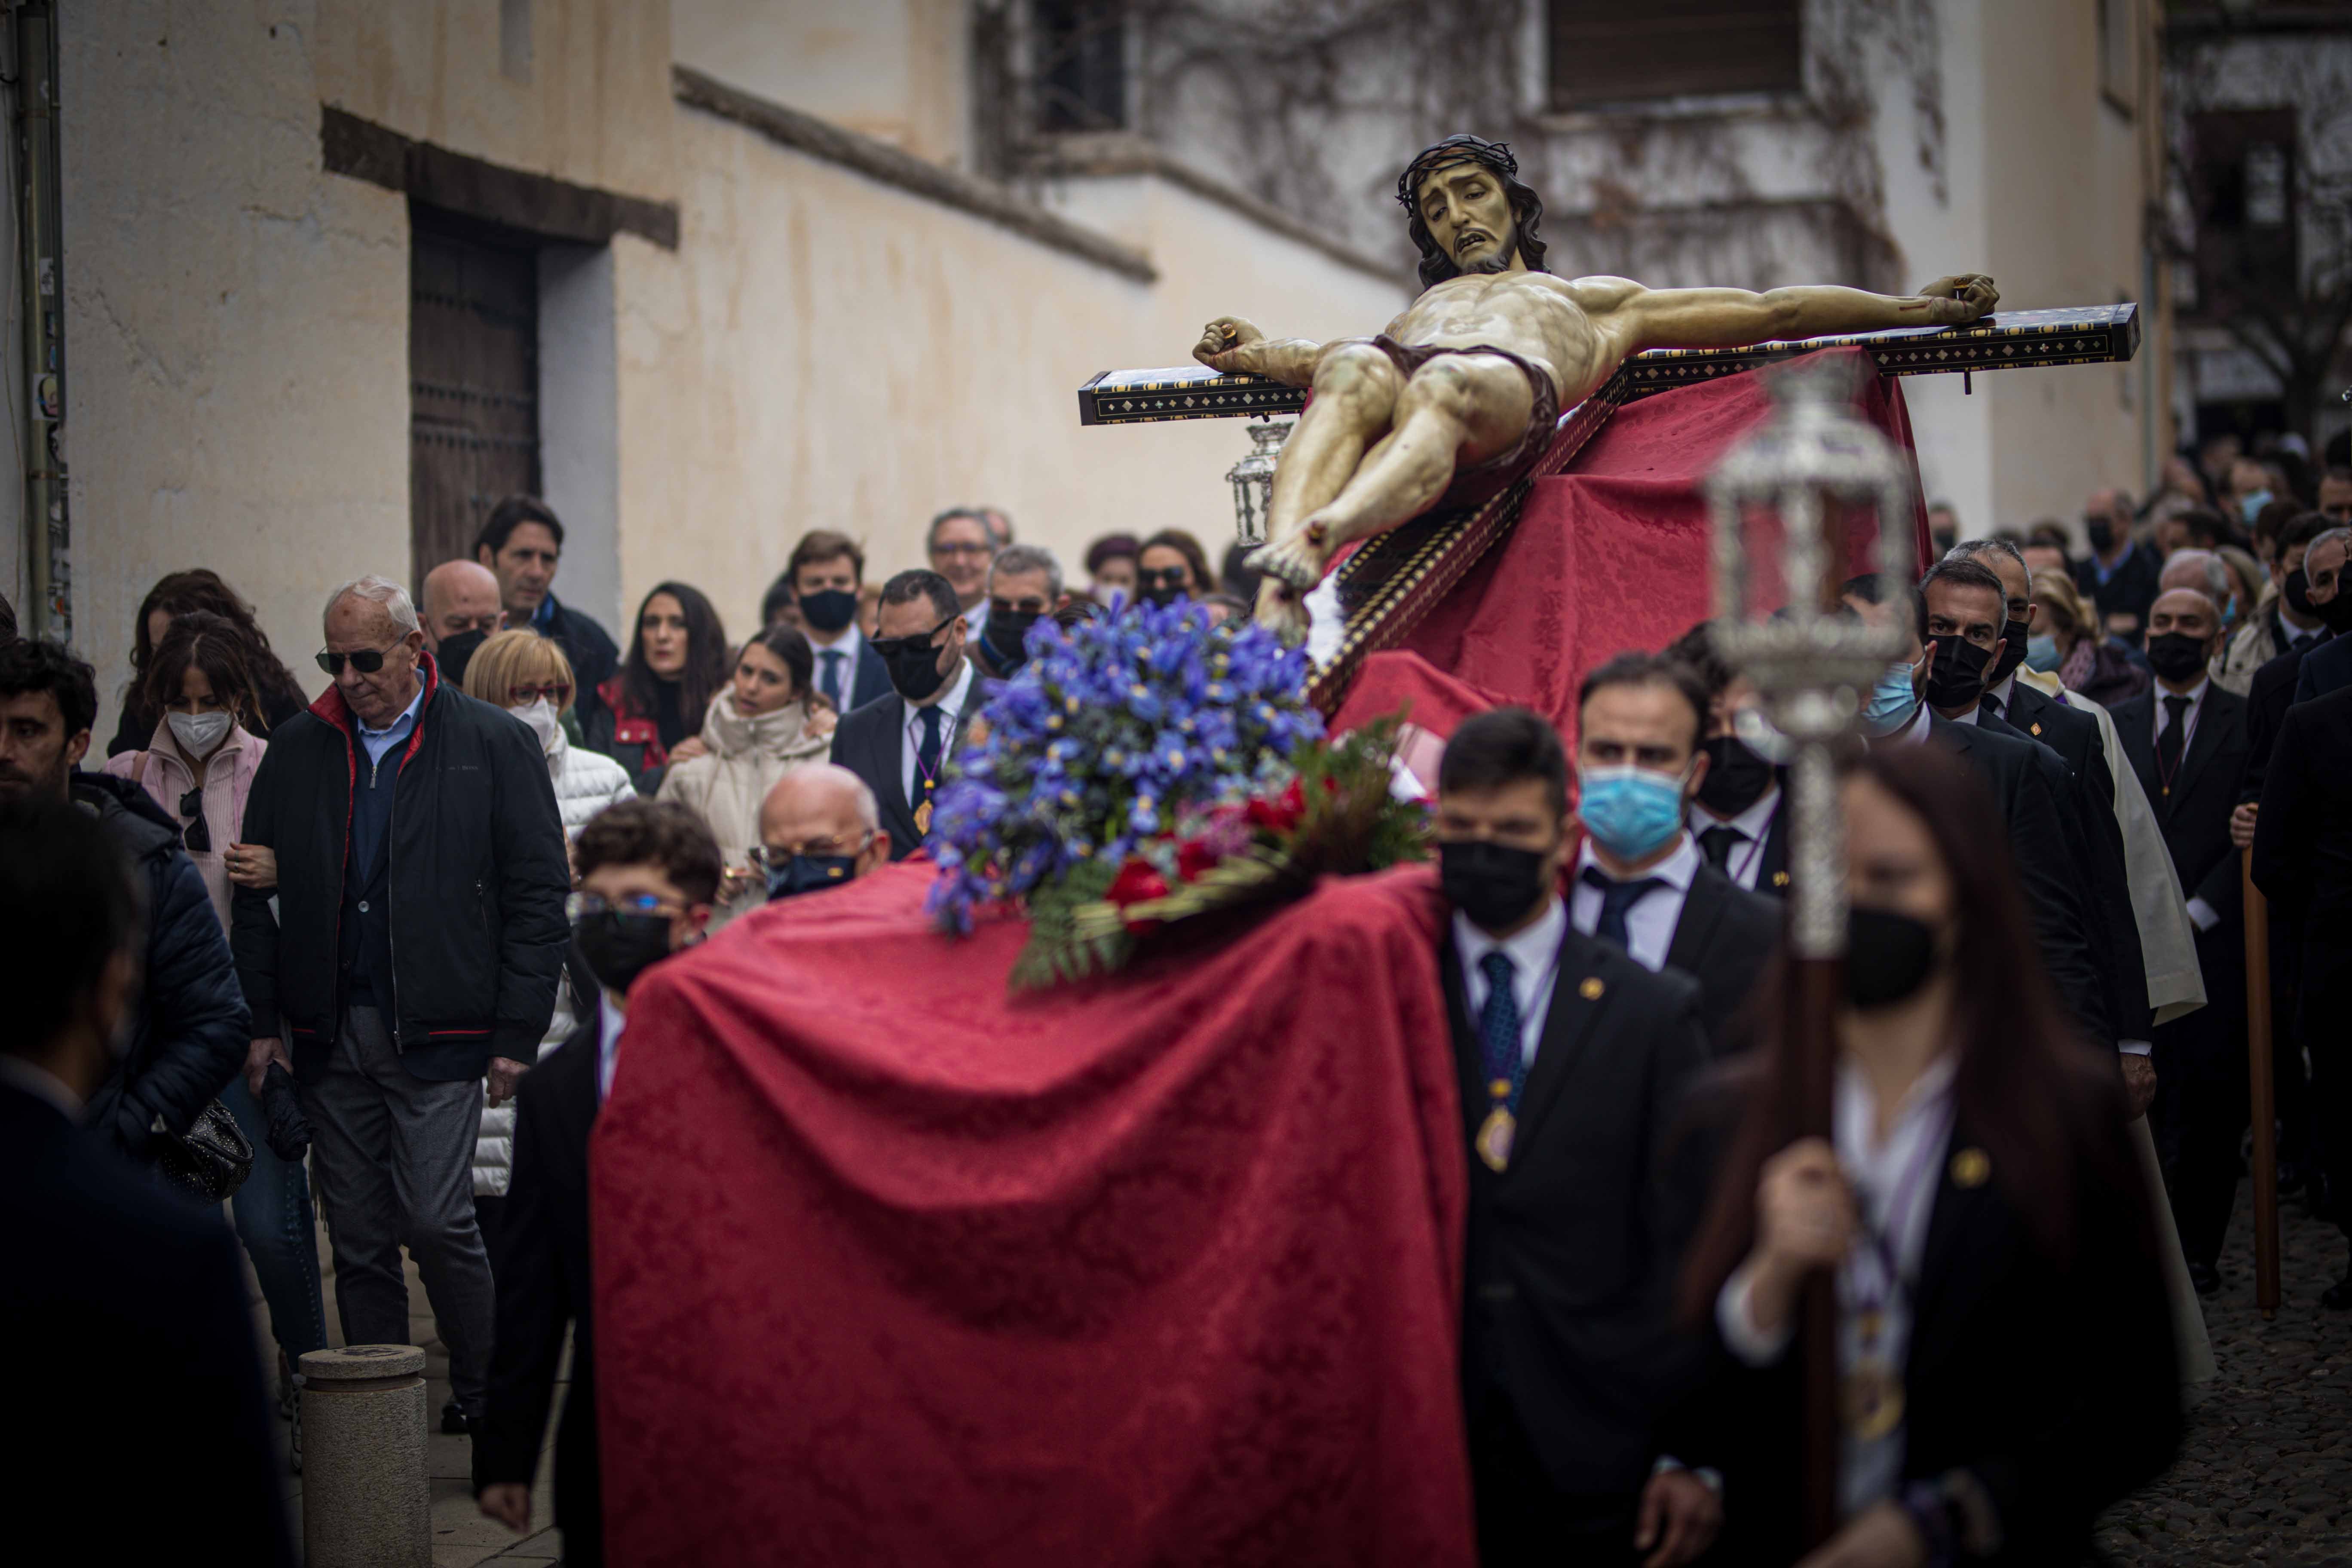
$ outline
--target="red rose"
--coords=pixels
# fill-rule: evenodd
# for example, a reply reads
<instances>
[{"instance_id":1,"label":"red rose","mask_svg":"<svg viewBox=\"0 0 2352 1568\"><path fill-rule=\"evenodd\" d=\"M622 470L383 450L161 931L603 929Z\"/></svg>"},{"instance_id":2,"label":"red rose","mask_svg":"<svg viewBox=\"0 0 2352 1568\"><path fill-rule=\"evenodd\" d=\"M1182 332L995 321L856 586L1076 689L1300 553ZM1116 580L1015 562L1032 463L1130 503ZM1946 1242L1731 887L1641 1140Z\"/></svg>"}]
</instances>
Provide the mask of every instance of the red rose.
<instances>
[{"instance_id":1,"label":"red rose","mask_svg":"<svg viewBox=\"0 0 2352 1568\"><path fill-rule=\"evenodd\" d=\"M1170 889L1165 879L1150 863L1139 858L1131 858L1125 863L1106 894L1107 900L1123 909L1132 904L1167 897Z\"/></svg>"},{"instance_id":2,"label":"red rose","mask_svg":"<svg viewBox=\"0 0 2352 1568\"><path fill-rule=\"evenodd\" d=\"M1280 795L1270 801L1255 797L1248 803L1247 816L1251 825L1278 837L1286 834L1295 828L1303 816L1305 809L1303 788L1299 780L1295 776Z\"/></svg>"},{"instance_id":3,"label":"red rose","mask_svg":"<svg viewBox=\"0 0 2352 1568\"><path fill-rule=\"evenodd\" d=\"M1219 863L1220 857L1198 839L1185 841L1179 845L1177 852L1177 868L1180 879L1187 883L1196 881L1201 875Z\"/></svg>"}]
</instances>

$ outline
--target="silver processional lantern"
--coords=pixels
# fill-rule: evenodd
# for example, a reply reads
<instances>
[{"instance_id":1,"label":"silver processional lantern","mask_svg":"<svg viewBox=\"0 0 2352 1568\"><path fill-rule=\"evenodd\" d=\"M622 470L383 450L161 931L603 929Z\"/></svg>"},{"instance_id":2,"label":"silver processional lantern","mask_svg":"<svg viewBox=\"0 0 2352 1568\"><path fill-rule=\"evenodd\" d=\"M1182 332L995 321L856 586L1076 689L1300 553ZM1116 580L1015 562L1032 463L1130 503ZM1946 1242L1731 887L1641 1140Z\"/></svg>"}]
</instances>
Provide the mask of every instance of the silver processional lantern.
<instances>
[{"instance_id":1,"label":"silver processional lantern","mask_svg":"<svg viewBox=\"0 0 2352 1568\"><path fill-rule=\"evenodd\" d=\"M1846 576L1846 523L1874 512L1877 523L1874 564L1881 575L1907 584L1913 571L1914 480L1906 455L1854 411L1857 366L1845 357L1820 356L1768 378L1776 406L1772 418L1717 463L1703 484L1711 512L1717 647L1756 687L1764 716L1790 747L1790 926L1793 957L1828 959L1843 953L1845 934L1842 837L1835 795L1833 743L1851 733L1875 679L1908 650L1910 637L1900 623L1868 626L1842 612L1835 586ZM1767 518L1779 521L1777 574L1786 607L1759 603L1752 591L1748 523ZM1884 603L1901 604L1900 590L1880 595Z\"/></svg>"},{"instance_id":2,"label":"silver processional lantern","mask_svg":"<svg viewBox=\"0 0 2352 1568\"><path fill-rule=\"evenodd\" d=\"M1266 542L1265 526L1271 487L1279 450L1293 427L1292 422L1255 421L1246 427L1254 444L1252 452L1241 459L1226 475L1234 493L1237 539L1242 545L1254 547Z\"/></svg>"}]
</instances>

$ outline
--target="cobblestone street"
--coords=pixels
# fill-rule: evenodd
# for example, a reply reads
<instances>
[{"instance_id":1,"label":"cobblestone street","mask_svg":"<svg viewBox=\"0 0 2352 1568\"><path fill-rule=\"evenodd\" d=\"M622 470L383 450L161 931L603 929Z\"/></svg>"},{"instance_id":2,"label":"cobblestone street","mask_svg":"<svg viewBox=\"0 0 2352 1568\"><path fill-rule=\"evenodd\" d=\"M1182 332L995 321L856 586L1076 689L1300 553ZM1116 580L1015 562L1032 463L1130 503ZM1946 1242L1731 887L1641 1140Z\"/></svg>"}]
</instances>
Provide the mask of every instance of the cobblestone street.
<instances>
[{"instance_id":1,"label":"cobblestone street","mask_svg":"<svg viewBox=\"0 0 2352 1568\"><path fill-rule=\"evenodd\" d=\"M2189 1412L2182 1455L2168 1476L2108 1513L2099 1531L2100 1546L2116 1564L2204 1565L2257 1563L2302 1568L2352 1568L2352 1313L2329 1311L2317 1305L2318 1293L2343 1275L2347 1244L2334 1225L2311 1218L2297 1197L2282 1201L2283 1290L2277 1318L2265 1324L2254 1305L2250 1191L2243 1186L2222 1264L2225 1286L2205 1307L2219 1371Z\"/></svg>"}]
</instances>

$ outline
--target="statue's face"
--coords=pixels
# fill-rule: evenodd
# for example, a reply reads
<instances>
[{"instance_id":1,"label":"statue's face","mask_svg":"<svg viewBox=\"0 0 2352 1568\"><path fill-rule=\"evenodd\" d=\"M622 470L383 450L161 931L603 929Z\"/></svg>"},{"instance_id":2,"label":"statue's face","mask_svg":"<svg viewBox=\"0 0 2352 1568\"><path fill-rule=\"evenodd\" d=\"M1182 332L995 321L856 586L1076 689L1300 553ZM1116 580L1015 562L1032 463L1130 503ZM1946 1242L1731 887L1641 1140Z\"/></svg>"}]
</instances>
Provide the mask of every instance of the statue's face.
<instances>
[{"instance_id":1,"label":"statue's face","mask_svg":"<svg viewBox=\"0 0 2352 1568\"><path fill-rule=\"evenodd\" d=\"M1465 161L1437 168L1423 179L1416 194L1421 217L1436 243L1464 273L1488 273L1525 269L1517 255L1517 236L1507 196L1495 174L1475 162Z\"/></svg>"}]
</instances>

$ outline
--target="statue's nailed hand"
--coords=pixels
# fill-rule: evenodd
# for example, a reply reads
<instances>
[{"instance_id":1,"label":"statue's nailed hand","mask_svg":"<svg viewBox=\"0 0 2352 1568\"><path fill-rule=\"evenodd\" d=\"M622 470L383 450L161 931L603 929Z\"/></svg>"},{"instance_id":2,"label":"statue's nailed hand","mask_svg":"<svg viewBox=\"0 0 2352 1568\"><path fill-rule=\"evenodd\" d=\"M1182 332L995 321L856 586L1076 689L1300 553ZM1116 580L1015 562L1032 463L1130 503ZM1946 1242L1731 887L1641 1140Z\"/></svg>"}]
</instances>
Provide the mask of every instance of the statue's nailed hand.
<instances>
[{"instance_id":1,"label":"statue's nailed hand","mask_svg":"<svg viewBox=\"0 0 2352 1568\"><path fill-rule=\"evenodd\" d=\"M1219 318L1208 323L1193 351L1193 357L1201 363L1223 373L1236 373L1242 368L1235 363L1235 352L1244 346L1263 341L1265 333L1246 320L1231 316Z\"/></svg>"},{"instance_id":2,"label":"statue's nailed hand","mask_svg":"<svg viewBox=\"0 0 2352 1568\"><path fill-rule=\"evenodd\" d=\"M1941 278L1921 288L1918 295L1932 301L1928 318L1937 325L1958 325L1972 322L1993 311L2000 299L1993 279L1983 274L1963 274Z\"/></svg>"}]
</instances>

